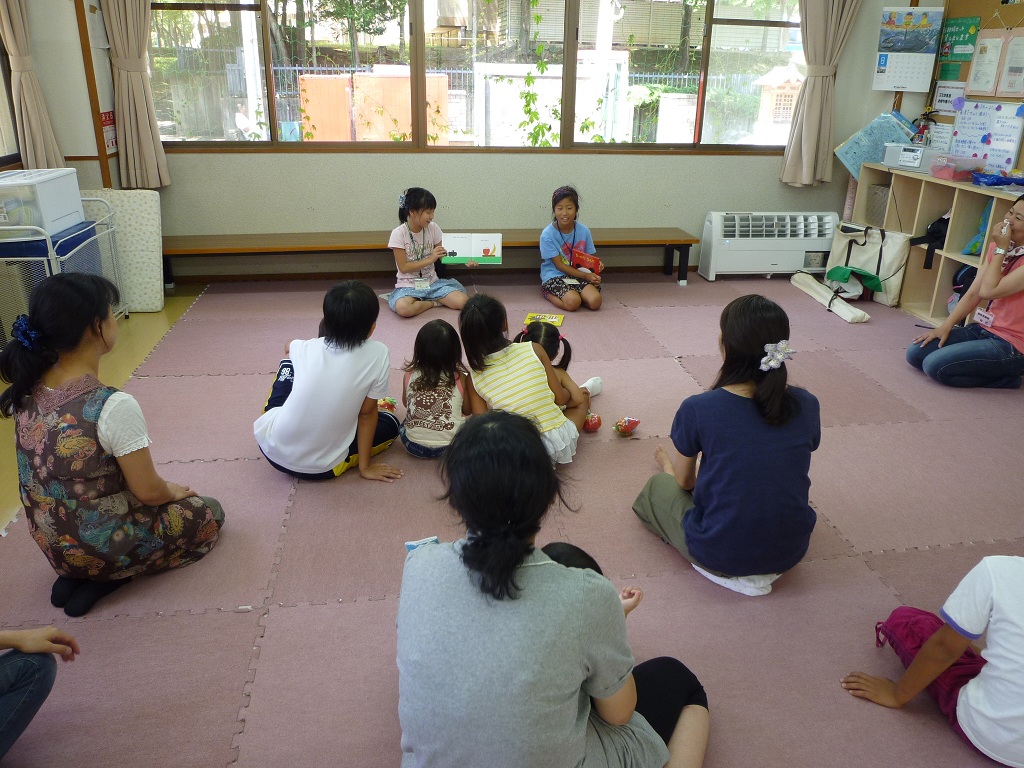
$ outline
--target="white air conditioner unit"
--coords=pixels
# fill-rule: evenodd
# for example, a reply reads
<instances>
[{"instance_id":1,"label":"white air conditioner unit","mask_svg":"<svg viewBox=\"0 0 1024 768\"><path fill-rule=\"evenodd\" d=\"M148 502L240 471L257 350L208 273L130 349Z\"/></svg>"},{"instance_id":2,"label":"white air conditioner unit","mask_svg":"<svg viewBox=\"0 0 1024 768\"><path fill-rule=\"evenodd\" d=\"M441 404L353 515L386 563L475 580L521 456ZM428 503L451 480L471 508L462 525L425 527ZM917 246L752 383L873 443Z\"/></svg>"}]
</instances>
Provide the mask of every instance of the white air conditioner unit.
<instances>
[{"instance_id":1,"label":"white air conditioner unit","mask_svg":"<svg viewBox=\"0 0 1024 768\"><path fill-rule=\"evenodd\" d=\"M794 213L746 212L713 212L708 214L704 226L698 270L699 274L709 281L714 281L717 275L793 273L799 271L824 272L839 217L832 212Z\"/></svg>"}]
</instances>

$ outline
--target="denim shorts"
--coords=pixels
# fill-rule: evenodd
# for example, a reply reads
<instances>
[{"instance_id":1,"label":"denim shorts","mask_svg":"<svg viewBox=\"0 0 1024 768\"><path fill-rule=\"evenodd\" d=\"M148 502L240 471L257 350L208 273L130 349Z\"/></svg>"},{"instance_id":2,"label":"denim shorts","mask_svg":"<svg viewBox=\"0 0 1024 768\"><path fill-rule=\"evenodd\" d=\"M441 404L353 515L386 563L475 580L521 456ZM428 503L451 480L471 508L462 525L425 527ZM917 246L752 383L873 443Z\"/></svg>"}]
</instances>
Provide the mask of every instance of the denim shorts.
<instances>
[{"instance_id":1,"label":"denim shorts","mask_svg":"<svg viewBox=\"0 0 1024 768\"><path fill-rule=\"evenodd\" d=\"M398 300L406 297L410 297L420 300L431 301L440 300L450 293L458 291L466 293L466 289L459 281L452 279L439 279L425 289L417 289L413 287L398 287L388 295L388 305L395 312Z\"/></svg>"},{"instance_id":2,"label":"denim shorts","mask_svg":"<svg viewBox=\"0 0 1024 768\"><path fill-rule=\"evenodd\" d=\"M399 434L401 441L410 455L419 458L435 458L443 456L448 446L439 446L435 447L422 445L410 440L407 436L406 429L404 424L400 427Z\"/></svg>"}]
</instances>

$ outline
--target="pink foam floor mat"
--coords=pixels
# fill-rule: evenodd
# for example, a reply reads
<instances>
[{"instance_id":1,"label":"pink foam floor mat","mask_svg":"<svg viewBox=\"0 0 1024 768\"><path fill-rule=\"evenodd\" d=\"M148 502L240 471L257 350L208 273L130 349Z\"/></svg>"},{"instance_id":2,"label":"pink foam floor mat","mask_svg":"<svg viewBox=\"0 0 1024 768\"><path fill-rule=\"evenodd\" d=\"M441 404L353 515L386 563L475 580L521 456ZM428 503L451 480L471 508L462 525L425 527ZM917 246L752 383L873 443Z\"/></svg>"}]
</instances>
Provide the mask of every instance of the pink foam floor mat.
<instances>
[{"instance_id":1,"label":"pink foam floor mat","mask_svg":"<svg viewBox=\"0 0 1024 768\"><path fill-rule=\"evenodd\" d=\"M64 611L54 608L49 601L51 589L56 576L46 557L31 536L28 523L22 510L17 521L8 526L8 534L0 540L0 565L4 574L8 575L2 610L0 614L0 626L12 627L49 624L65 619Z\"/></svg>"},{"instance_id":2,"label":"pink foam floor mat","mask_svg":"<svg viewBox=\"0 0 1024 768\"><path fill-rule=\"evenodd\" d=\"M245 727L236 738L239 768L267 768L284 765L307 766L345 765L366 768L399 766L401 758L395 630L398 603L394 598L382 601L363 601L289 607L272 606L265 620L265 632L259 642L249 705L242 712Z\"/></svg>"},{"instance_id":3,"label":"pink foam floor mat","mask_svg":"<svg viewBox=\"0 0 1024 768\"><path fill-rule=\"evenodd\" d=\"M842 675L854 669L895 677L902 670L891 649L874 648L874 624L901 602L936 611L962 576L986 554L1024 554L1016 446L1024 423L1019 391L956 390L939 386L903 362L916 320L899 310L866 303L870 323L847 325L782 278L723 278L710 283L692 273L687 287L661 275L610 273L602 311L567 314L563 330L573 347L572 375L578 383L599 374L606 388L592 403L605 423L596 435L582 435L576 460L560 471L573 507L551 509L536 543L567 539L591 552L616 584L642 586L647 597L627 622L637 660L665 654L682 658L704 681L711 701L712 733L707 768L907 765L934 768L992 765L956 738L926 695L897 712L851 698L837 684ZM398 442L378 459L402 468L406 476L391 485L364 480L355 472L321 484L295 480L267 466L252 436L252 423L262 411L285 340L316 335L322 297L332 281L224 283L209 287L125 387L143 405L160 474L223 501L228 519L221 542L206 559L179 571L136 580L75 621L48 604L54 573L20 518L0 541L0 573L10 585L0 613L0 627L68 626L83 644L82 658L59 669L56 689L31 727L3 762L17 768L65 762L69 753L82 765L231 766L321 765L396 766L400 759L394 622L407 541L433 535L448 541L465 535L458 518L442 500L437 460L413 459ZM817 395L823 406L823 443L811 461L811 503L819 517L807 556L763 598L745 598L707 581L633 516L632 500L656 467L653 456L682 400L712 383L719 366L719 314L728 300L757 292L781 303L793 322L791 380ZM557 312L541 295L537 275L501 275L479 270L458 277L470 292L492 292L507 304L511 337L528 311ZM381 304L375 337L391 349L390 387L402 419L400 368L422 323L439 317L458 327L458 312L437 309L406 321ZM624 414L642 419L633 439L617 437L611 426ZM367 281L378 294L394 287L390 279Z\"/></svg>"},{"instance_id":4,"label":"pink foam floor mat","mask_svg":"<svg viewBox=\"0 0 1024 768\"><path fill-rule=\"evenodd\" d=\"M314 315L303 316L237 319L182 320L177 323L158 346L136 371L136 376L163 376L274 373L285 354L285 344L295 339L309 339L317 336L319 317Z\"/></svg>"},{"instance_id":5,"label":"pink foam floor mat","mask_svg":"<svg viewBox=\"0 0 1024 768\"><path fill-rule=\"evenodd\" d=\"M4 768L23 768L67 764L73 754L73 764L87 766L145 766L155 768L207 768L226 765L233 759L232 738L240 730L239 709L244 703L243 688L250 676L249 665L260 614L219 612L204 615L66 622L65 628L78 639L83 653L72 663L60 665L53 691L31 724L4 759Z\"/></svg>"},{"instance_id":6,"label":"pink foam floor mat","mask_svg":"<svg viewBox=\"0 0 1024 768\"><path fill-rule=\"evenodd\" d=\"M142 576L98 603L86 617L91 620L124 615L140 616L181 611L234 610L247 606L259 607L269 597L271 574L294 481L268 465L265 461L221 461L158 465L160 475L191 487L196 492L222 500L226 522L216 548L200 561L183 568L151 576ZM0 542L0 560L19 573L18 588L12 591L0 617L0 625L23 625L64 620L64 613L49 604L50 589L56 576L45 557L30 536L27 522L20 520Z\"/></svg>"},{"instance_id":7,"label":"pink foam floor mat","mask_svg":"<svg viewBox=\"0 0 1024 768\"><path fill-rule=\"evenodd\" d=\"M868 553L865 557L866 562L885 584L894 590L905 604L937 613L963 577L984 557L996 555L1007 555L1024 557L1024 537L1013 540L975 542L923 549L891 550L878 553Z\"/></svg>"},{"instance_id":8,"label":"pink foam floor mat","mask_svg":"<svg viewBox=\"0 0 1024 768\"><path fill-rule=\"evenodd\" d=\"M613 273L606 276L607 283L604 291L607 297L613 297L627 307L647 307L660 306L675 307L699 305L716 306L719 312L724 303L746 293L723 281L710 282L694 273L689 273L687 284L683 286L678 285L675 276L664 276L660 274L629 274Z\"/></svg>"},{"instance_id":9,"label":"pink foam floor mat","mask_svg":"<svg viewBox=\"0 0 1024 768\"><path fill-rule=\"evenodd\" d=\"M289 284L269 283L215 284L209 287L189 310L185 316L188 321L207 320L249 319L254 317L277 318L314 317L318 323L322 316L322 304L325 293L334 285L335 281L297 281Z\"/></svg>"},{"instance_id":10,"label":"pink foam floor mat","mask_svg":"<svg viewBox=\"0 0 1024 768\"><path fill-rule=\"evenodd\" d=\"M88 616L99 618L125 614L136 615L175 611L226 610L261 606L270 594L272 570L294 481L261 459L160 465L159 471L201 493L219 499L225 509L225 523L216 547L203 559L189 566L150 577L142 577L100 602Z\"/></svg>"},{"instance_id":11,"label":"pink foam floor mat","mask_svg":"<svg viewBox=\"0 0 1024 768\"><path fill-rule=\"evenodd\" d=\"M1006 483L1005 478L1015 476L1019 468L1016 453L992 450L982 459L965 464L965 451L972 450L962 423L924 422L909 424L834 427L823 430L822 443L811 462L811 496L819 510L828 517L861 552L952 544L957 542L1014 539L1024 536L1024 519L1019 513L1019 488ZM980 436L987 433L992 445L1011 445L1009 433L1020 428L1013 419L1009 422L974 422ZM972 487L985 489L984 501L971 502L975 497L964 488L968 479Z\"/></svg>"},{"instance_id":12,"label":"pink foam floor mat","mask_svg":"<svg viewBox=\"0 0 1024 768\"><path fill-rule=\"evenodd\" d=\"M156 462L249 458L256 459L262 456L253 435L252 424L262 411L273 383L272 374L136 378L129 381L123 389L137 398L146 418L152 443L150 450Z\"/></svg>"},{"instance_id":13,"label":"pink foam floor mat","mask_svg":"<svg viewBox=\"0 0 1024 768\"><path fill-rule=\"evenodd\" d=\"M705 306L688 306L675 307L645 307L631 308L630 311L668 352L672 356L686 356L719 355L720 319L720 309L714 311ZM802 331L804 327L795 322L791 322L793 347L801 350L820 349L822 345L811 342Z\"/></svg>"},{"instance_id":14,"label":"pink foam floor mat","mask_svg":"<svg viewBox=\"0 0 1024 768\"><path fill-rule=\"evenodd\" d=\"M1008 414L1018 412L1024 405L1024 390L987 389L983 388L961 389L944 386L936 382L906 362L902 351L841 351L836 353L851 365L890 391L898 393L917 408L928 415L930 421L958 421L965 418L1004 419Z\"/></svg>"},{"instance_id":15,"label":"pink foam floor mat","mask_svg":"<svg viewBox=\"0 0 1024 768\"><path fill-rule=\"evenodd\" d=\"M580 359L601 360L642 359L666 356L666 350L629 310L623 308L603 307L599 311L593 312L581 310L567 315L560 329L572 346L574 359L578 354ZM520 331L522 326L510 327L510 331Z\"/></svg>"},{"instance_id":16,"label":"pink foam floor mat","mask_svg":"<svg viewBox=\"0 0 1024 768\"><path fill-rule=\"evenodd\" d=\"M639 438L669 436L672 420L682 400L701 391L699 385L672 359L667 357L646 359L592 361L586 358L576 362L576 346L569 372L580 386L591 376L601 376L603 384L601 394L591 399L591 411L601 416L602 424L597 432L581 435L577 454L586 453L588 445L595 442L625 443L630 441L613 430L616 421L627 416L640 419L640 425L633 434Z\"/></svg>"},{"instance_id":17,"label":"pink foam floor mat","mask_svg":"<svg viewBox=\"0 0 1024 768\"><path fill-rule=\"evenodd\" d=\"M708 692L712 723L710 744L705 765L709 768L819 766L846 768L852 765L983 766L991 763L961 742L926 695L897 712L853 698L841 689L839 679L855 669L895 677L902 669L892 650L874 647L874 623L898 604L897 598L858 557L804 562L782 577L769 596L750 598L723 589L690 570L636 581L645 592L643 603L626 619L632 645L637 660L663 655L677 656L696 673Z\"/></svg>"},{"instance_id":18,"label":"pink foam floor mat","mask_svg":"<svg viewBox=\"0 0 1024 768\"><path fill-rule=\"evenodd\" d=\"M927 415L889 390L882 387L831 351L797 352L787 364L789 383L807 389L820 400L822 426L919 422L927 419ZM720 356L682 357L680 363L702 386L710 388L718 374L722 361Z\"/></svg>"},{"instance_id":19,"label":"pink foam floor mat","mask_svg":"<svg viewBox=\"0 0 1024 768\"><path fill-rule=\"evenodd\" d=\"M464 531L453 512L438 498L442 491L435 460L418 459L410 455L397 443L376 459L404 469L405 476L391 484L365 480L352 470L338 478L321 482L299 481L289 514L273 600L286 605L339 599L374 598L397 595L405 555L404 542L434 535L445 541L461 537Z\"/></svg>"}]
</instances>

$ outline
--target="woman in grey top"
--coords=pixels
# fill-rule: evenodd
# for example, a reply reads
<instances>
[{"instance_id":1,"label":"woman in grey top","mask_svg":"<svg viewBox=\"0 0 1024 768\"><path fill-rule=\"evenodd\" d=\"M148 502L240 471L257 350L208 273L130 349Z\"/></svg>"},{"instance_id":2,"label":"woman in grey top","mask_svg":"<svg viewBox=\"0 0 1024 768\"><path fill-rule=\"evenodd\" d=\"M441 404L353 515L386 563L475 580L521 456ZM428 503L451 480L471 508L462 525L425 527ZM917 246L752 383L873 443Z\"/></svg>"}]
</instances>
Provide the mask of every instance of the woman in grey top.
<instances>
[{"instance_id":1,"label":"woman in grey top","mask_svg":"<svg viewBox=\"0 0 1024 768\"><path fill-rule=\"evenodd\" d=\"M532 546L543 517L560 492L559 480L536 428L523 417L497 410L468 420L450 445L442 466L448 501L467 525L467 537L454 543L422 545L407 556L397 624L403 766L492 766L496 768L649 767L702 765L708 731L707 699L697 679L678 660L660 657L635 667L626 636L625 615L637 602L634 595L622 599L610 581L593 571L560 565Z\"/></svg>"}]
</instances>

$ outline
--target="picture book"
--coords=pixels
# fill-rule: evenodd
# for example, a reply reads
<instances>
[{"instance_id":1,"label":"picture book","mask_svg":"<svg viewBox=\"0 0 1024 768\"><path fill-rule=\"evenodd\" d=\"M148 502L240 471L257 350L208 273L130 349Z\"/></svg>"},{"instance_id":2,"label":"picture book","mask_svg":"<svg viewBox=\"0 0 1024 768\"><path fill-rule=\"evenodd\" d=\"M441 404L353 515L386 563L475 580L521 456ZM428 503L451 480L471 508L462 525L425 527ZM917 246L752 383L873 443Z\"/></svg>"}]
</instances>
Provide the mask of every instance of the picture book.
<instances>
[{"instance_id":1,"label":"picture book","mask_svg":"<svg viewBox=\"0 0 1024 768\"><path fill-rule=\"evenodd\" d=\"M501 233L444 233L443 238L443 245L449 253L440 260L446 264L464 264L471 261L481 264L501 264L502 237Z\"/></svg>"},{"instance_id":2,"label":"picture book","mask_svg":"<svg viewBox=\"0 0 1024 768\"><path fill-rule=\"evenodd\" d=\"M604 268L604 264L598 257L579 250L572 251L572 259L571 263L573 267L587 269L594 273L600 273Z\"/></svg>"},{"instance_id":3,"label":"picture book","mask_svg":"<svg viewBox=\"0 0 1024 768\"><path fill-rule=\"evenodd\" d=\"M524 326L534 322L545 322L557 327L562 325L565 316L561 314L551 314L545 313L529 312L524 320Z\"/></svg>"}]
</instances>

